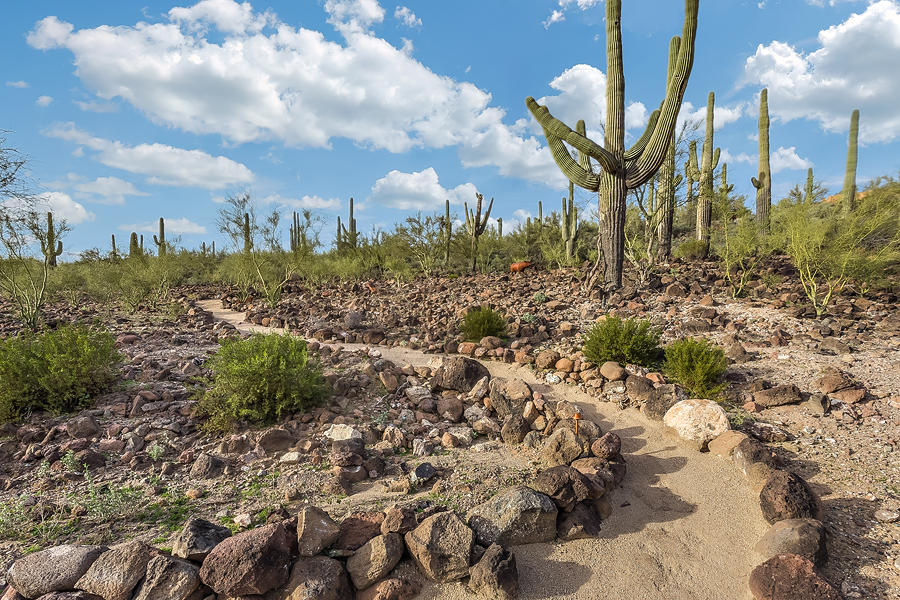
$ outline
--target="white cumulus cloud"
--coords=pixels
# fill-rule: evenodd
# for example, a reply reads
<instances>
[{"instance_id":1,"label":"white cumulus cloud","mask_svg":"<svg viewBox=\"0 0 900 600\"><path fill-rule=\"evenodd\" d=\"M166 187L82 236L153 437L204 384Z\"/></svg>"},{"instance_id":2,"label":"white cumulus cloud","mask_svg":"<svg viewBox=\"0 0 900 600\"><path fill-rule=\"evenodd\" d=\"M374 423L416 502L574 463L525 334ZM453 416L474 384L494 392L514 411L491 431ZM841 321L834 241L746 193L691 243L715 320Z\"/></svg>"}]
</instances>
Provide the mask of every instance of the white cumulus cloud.
<instances>
[{"instance_id":1,"label":"white cumulus cloud","mask_svg":"<svg viewBox=\"0 0 900 600\"><path fill-rule=\"evenodd\" d=\"M602 3L602 0L558 0L559 10L553 10L550 16L547 20L543 22L545 29L554 23L565 20L565 12L571 9L586 10L598 4Z\"/></svg>"},{"instance_id":2,"label":"white cumulus cloud","mask_svg":"<svg viewBox=\"0 0 900 600\"><path fill-rule=\"evenodd\" d=\"M252 182L255 178L252 172L244 165L222 156L214 157L201 150L187 150L161 144L141 144L132 147L120 142L94 137L90 134L76 128L73 123L58 124L42 133L48 136L75 142L96 152L94 158L105 165L134 173L147 175L146 183L157 185L198 187L208 189L220 189L232 185Z\"/></svg>"},{"instance_id":3,"label":"white cumulus cloud","mask_svg":"<svg viewBox=\"0 0 900 600\"><path fill-rule=\"evenodd\" d=\"M132 183L115 177L98 177L95 181L75 184L76 196L80 199L102 204L109 204L120 205L125 204L125 196L148 196L149 194L138 190Z\"/></svg>"},{"instance_id":4,"label":"white cumulus cloud","mask_svg":"<svg viewBox=\"0 0 900 600\"><path fill-rule=\"evenodd\" d=\"M54 99L50 96L42 95L35 102L37 106L44 107L48 106L52 103Z\"/></svg>"},{"instance_id":5,"label":"white cumulus cloud","mask_svg":"<svg viewBox=\"0 0 900 600\"><path fill-rule=\"evenodd\" d=\"M792 146L788 148L780 147L770 156L770 165L772 173L777 173L783 170L805 170L815 165L807 158L801 158L796 152L796 148Z\"/></svg>"},{"instance_id":6,"label":"white cumulus cloud","mask_svg":"<svg viewBox=\"0 0 900 600\"><path fill-rule=\"evenodd\" d=\"M477 188L471 183L462 184L452 189L446 189L440 185L438 176L433 167L429 167L420 172L406 173L394 170L376 182L367 201L371 200L377 203L394 208L408 210L436 211L443 208L446 200L450 200L451 204L471 203L476 201L475 195Z\"/></svg>"},{"instance_id":7,"label":"white cumulus cloud","mask_svg":"<svg viewBox=\"0 0 900 600\"><path fill-rule=\"evenodd\" d=\"M162 23L77 29L51 15L38 22L27 40L36 49L64 48L72 53L81 82L104 102L120 97L156 123L202 135L215 133L231 144L277 140L290 147L330 147L333 138L344 138L364 147L398 153L412 149L456 146L464 165L497 167L502 174L557 186L559 175L548 150L535 137L516 125L504 125L505 109L490 106L491 94L471 84L437 74L412 57L411 42L399 48L374 34L370 28L383 21L385 11L376 0L325 0L329 23L343 36L343 42L329 41L322 33L285 23L272 12L254 12L249 4L225 0L204 0L189 8L173 8Z\"/></svg>"},{"instance_id":8,"label":"white cumulus cloud","mask_svg":"<svg viewBox=\"0 0 900 600\"><path fill-rule=\"evenodd\" d=\"M416 17L416 15L407 7L397 6L394 13L394 18L401 22L404 25L411 28L414 27L421 27L423 23L421 19Z\"/></svg>"},{"instance_id":9,"label":"white cumulus cloud","mask_svg":"<svg viewBox=\"0 0 900 600\"><path fill-rule=\"evenodd\" d=\"M6 82L6 86L24 89L29 87L29 84L27 82L19 80L20 81L8 81Z\"/></svg>"},{"instance_id":10,"label":"white cumulus cloud","mask_svg":"<svg viewBox=\"0 0 900 600\"><path fill-rule=\"evenodd\" d=\"M807 119L817 122L825 131L847 131L853 109L860 109L860 139L865 142L887 142L900 137L900 104L896 100L900 95L900 77L896 76L900 59L900 4L892 0L881 0L870 4L862 14L853 14L844 22L819 32L817 40L819 48L807 54L779 41L759 46L755 54L747 59L741 84L768 87L769 111L771 116L785 122L795 119Z\"/></svg>"},{"instance_id":11,"label":"white cumulus cloud","mask_svg":"<svg viewBox=\"0 0 900 600\"><path fill-rule=\"evenodd\" d=\"M274 205L298 209L339 209L341 206L341 200L334 198L326 200L318 196L313 196L305 195L299 199L293 198L285 198L278 194L273 194L264 198L261 202L264 205Z\"/></svg>"},{"instance_id":12,"label":"white cumulus cloud","mask_svg":"<svg viewBox=\"0 0 900 600\"><path fill-rule=\"evenodd\" d=\"M66 221L71 225L76 225L80 223L94 221L95 214L86 210L84 206L72 199L68 194L57 191L51 191L37 195L38 204L47 210L52 211L55 217Z\"/></svg>"},{"instance_id":13,"label":"white cumulus cloud","mask_svg":"<svg viewBox=\"0 0 900 600\"><path fill-rule=\"evenodd\" d=\"M172 218L164 218L166 232L177 235L184 234L195 234L200 235L208 233L206 227L193 222L186 218L170 219ZM127 231L157 233L159 225L158 221L130 224L123 224L118 226L118 230Z\"/></svg>"}]
</instances>

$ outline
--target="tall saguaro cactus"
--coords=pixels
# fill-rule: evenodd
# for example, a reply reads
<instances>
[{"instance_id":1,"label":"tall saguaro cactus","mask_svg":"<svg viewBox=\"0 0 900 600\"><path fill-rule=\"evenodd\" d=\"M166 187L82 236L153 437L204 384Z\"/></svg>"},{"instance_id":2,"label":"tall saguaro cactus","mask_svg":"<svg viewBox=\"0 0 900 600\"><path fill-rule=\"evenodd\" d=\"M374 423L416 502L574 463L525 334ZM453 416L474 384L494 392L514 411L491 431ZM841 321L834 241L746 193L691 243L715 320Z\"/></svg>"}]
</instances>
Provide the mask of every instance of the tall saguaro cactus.
<instances>
[{"instance_id":1,"label":"tall saguaro cactus","mask_svg":"<svg viewBox=\"0 0 900 600\"><path fill-rule=\"evenodd\" d=\"M57 264L57 257L61 255L63 247L62 242L57 240L57 234L54 225L52 212L47 212L47 229L45 234L45 238L40 241L42 253L50 267L55 267Z\"/></svg>"},{"instance_id":2,"label":"tall saguaro cactus","mask_svg":"<svg viewBox=\"0 0 900 600\"><path fill-rule=\"evenodd\" d=\"M300 227L300 215L295 211L292 212L292 223L289 230L290 239L289 237L290 249L293 254L305 253L309 246L309 242L305 230Z\"/></svg>"},{"instance_id":3,"label":"tall saguaro cactus","mask_svg":"<svg viewBox=\"0 0 900 600\"><path fill-rule=\"evenodd\" d=\"M159 257L163 257L166 255L166 251L165 228L164 220L161 216L159 222L159 236L154 235L153 238L154 243L157 247L157 254Z\"/></svg>"},{"instance_id":4,"label":"tall saguaro cactus","mask_svg":"<svg viewBox=\"0 0 900 600\"><path fill-rule=\"evenodd\" d=\"M710 238L710 231L712 216L712 209L715 192L713 186L713 174L718 165L720 154L720 148L714 148L714 114L715 94L711 91L708 96L705 136L702 147L702 156L698 166L696 142L690 143L690 177L699 184L699 198L697 208L696 239L708 243Z\"/></svg>"},{"instance_id":5,"label":"tall saguaro cactus","mask_svg":"<svg viewBox=\"0 0 900 600\"><path fill-rule=\"evenodd\" d=\"M466 219L466 230L471 239L471 251L472 255L471 270L474 274L476 268L477 250L478 238L484 233L492 207L494 199L492 198L486 212L482 219L482 207L483 195L476 192L477 203L477 207L474 212L468 208L467 203L464 203L464 208Z\"/></svg>"},{"instance_id":6,"label":"tall saguaro cactus","mask_svg":"<svg viewBox=\"0 0 900 600\"><path fill-rule=\"evenodd\" d=\"M244 249L244 253L247 254L251 253L253 248L253 243L250 219L249 213L245 212L244 215L243 233Z\"/></svg>"},{"instance_id":7,"label":"tall saguaro cactus","mask_svg":"<svg viewBox=\"0 0 900 600\"><path fill-rule=\"evenodd\" d=\"M813 167L808 167L807 182L805 188L805 192L803 200L803 203L807 205L811 205L813 201L814 187Z\"/></svg>"},{"instance_id":8,"label":"tall saguaro cactus","mask_svg":"<svg viewBox=\"0 0 900 600\"><path fill-rule=\"evenodd\" d=\"M625 240L624 231L628 190L644 185L655 174L664 160L693 64L699 0L685 0L685 16L682 37L678 42L678 55L674 74L667 86L666 95L660 109L652 113L646 130L631 148L625 149L625 83L622 50L621 17L622 0L606 0L607 63L606 118L603 146L578 133L551 115L548 109L529 97L526 104L534 117L541 124L551 152L558 166L570 181L588 190L598 192L600 236L604 280L608 287L621 287ZM573 159L563 142L577 149L581 154L578 163ZM602 173L594 173L589 160L596 160L602 169ZM586 286L592 286L599 273L595 270Z\"/></svg>"},{"instance_id":9,"label":"tall saguaro cactus","mask_svg":"<svg viewBox=\"0 0 900 600\"><path fill-rule=\"evenodd\" d=\"M675 207L675 191L681 180L679 175L676 182L675 170L676 138L674 128L669 139L669 146L659 172L659 181L658 200L661 212L657 227L657 237L658 241L657 254L660 259L670 256ZM667 86L670 84L675 70L679 46L674 37L670 42L667 75Z\"/></svg>"},{"instance_id":10,"label":"tall saguaro cactus","mask_svg":"<svg viewBox=\"0 0 900 600\"><path fill-rule=\"evenodd\" d=\"M358 245L358 234L356 226L357 223L354 217L354 200L351 196L349 203L349 228L341 223L340 217L337 218L337 227L336 244L339 249L347 248L352 249L356 249Z\"/></svg>"},{"instance_id":11,"label":"tall saguaro cactus","mask_svg":"<svg viewBox=\"0 0 900 600\"><path fill-rule=\"evenodd\" d=\"M452 229L453 225L451 220L450 211L450 203L448 198L445 202L445 214L443 222L444 250L444 263L445 267L449 267L450 259L450 254L452 238Z\"/></svg>"},{"instance_id":12,"label":"tall saguaro cactus","mask_svg":"<svg viewBox=\"0 0 900 600\"><path fill-rule=\"evenodd\" d=\"M135 232L131 232L130 236L129 251L129 258L139 258L142 254L142 249L139 243L138 238L138 234Z\"/></svg>"},{"instance_id":13,"label":"tall saguaro cactus","mask_svg":"<svg viewBox=\"0 0 900 600\"><path fill-rule=\"evenodd\" d=\"M771 206L771 177L769 135L770 123L767 98L767 88L763 88L760 94L760 98L758 134L759 140L759 160L758 177L751 178L752 185L757 189L756 206L756 218L760 233L764 235L768 232L769 214Z\"/></svg>"},{"instance_id":14,"label":"tall saguaro cactus","mask_svg":"<svg viewBox=\"0 0 900 600\"><path fill-rule=\"evenodd\" d=\"M842 192L842 209L845 214L850 212L855 208L856 192L856 180L858 156L858 146L859 110L857 109L852 112L849 134L848 151L844 182Z\"/></svg>"},{"instance_id":15,"label":"tall saguaro cactus","mask_svg":"<svg viewBox=\"0 0 900 600\"><path fill-rule=\"evenodd\" d=\"M115 236L113 233L111 236L111 243L112 247L111 254L111 258L116 259L118 258L118 252L116 244Z\"/></svg>"},{"instance_id":16,"label":"tall saguaro cactus","mask_svg":"<svg viewBox=\"0 0 900 600\"><path fill-rule=\"evenodd\" d=\"M578 226L577 215L577 209L574 203L574 184L570 180L569 185L568 208L566 198L562 198L562 221L561 226L562 238L565 242L566 260L569 265L574 262L574 252Z\"/></svg>"}]
</instances>

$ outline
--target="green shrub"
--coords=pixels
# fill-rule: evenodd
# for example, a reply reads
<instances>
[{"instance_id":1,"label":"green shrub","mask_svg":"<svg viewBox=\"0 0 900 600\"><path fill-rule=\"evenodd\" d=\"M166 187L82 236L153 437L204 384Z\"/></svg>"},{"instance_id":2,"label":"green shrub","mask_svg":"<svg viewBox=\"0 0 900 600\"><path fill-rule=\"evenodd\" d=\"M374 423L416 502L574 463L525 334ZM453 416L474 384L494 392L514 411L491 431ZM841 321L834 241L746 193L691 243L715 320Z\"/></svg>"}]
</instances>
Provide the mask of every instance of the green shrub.
<instances>
[{"instance_id":1,"label":"green shrub","mask_svg":"<svg viewBox=\"0 0 900 600\"><path fill-rule=\"evenodd\" d=\"M704 339L683 338L666 347L663 371L666 376L672 378L683 387L690 397L698 398L715 399L728 385L724 383L718 383L728 366L728 362L723 351Z\"/></svg>"},{"instance_id":2,"label":"green shrub","mask_svg":"<svg viewBox=\"0 0 900 600\"><path fill-rule=\"evenodd\" d=\"M707 257L709 252L709 243L701 240L692 239L682 243L675 252L675 256L691 260L699 260Z\"/></svg>"},{"instance_id":3,"label":"green shrub","mask_svg":"<svg viewBox=\"0 0 900 600\"><path fill-rule=\"evenodd\" d=\"M634 364L644 366L652 366L658 359L661 332L646 320L629 319L623 320L614 316L609 316L605 320L595 323L585 335L583 353L588 360L599 365L609 361L614 361L624 364Z\"/></svg>"},{"instance_id":4,"label":"green shrub","mask_svg":"<svg viewBox=\"0 0 900 600\"><path fill-rule=\"evenodd\" d=\"M218 352L205 363L214 373L214 379L207 382L209 389L202 395L199 406L201 413L209 416L208 429L227 430L235 420L245 419L258 424L272 423L287 414L304 411L320 403L327 395L321 370L317 362L309 356L305 342L300 338L277 334L254 335L246 340L229 340L224 342Z\"/></svg>"},{"instance_id":5,"label":"green shrub","mask_svg":"<svg viewBox=\"0 0 900 600\"><path fill-rule=\"evenodd\" d=\"M487 307L483 306L477 310L474 310L466 314L459 329L467 341L478 341L487 336L499 336L505 332L506 326L505 319L498 313Z\"/></svg>"},{"instance_id":6,"label":"green shrub","mask_svg":"<svg viewBox=\"0 0 900 600\"><path fill-rule=\"evenodd\" d=\"M57 414L73 411L88 406L93 397L107 390L115 379L115 366L121 358L115 347L115 340L108 332L91 330L83 325L65 325L55 330L36 334L26 332L19 336L0 340L0 421L14 419L24 411L32 409L47 410Z\"/></svg>"}]
</instances>

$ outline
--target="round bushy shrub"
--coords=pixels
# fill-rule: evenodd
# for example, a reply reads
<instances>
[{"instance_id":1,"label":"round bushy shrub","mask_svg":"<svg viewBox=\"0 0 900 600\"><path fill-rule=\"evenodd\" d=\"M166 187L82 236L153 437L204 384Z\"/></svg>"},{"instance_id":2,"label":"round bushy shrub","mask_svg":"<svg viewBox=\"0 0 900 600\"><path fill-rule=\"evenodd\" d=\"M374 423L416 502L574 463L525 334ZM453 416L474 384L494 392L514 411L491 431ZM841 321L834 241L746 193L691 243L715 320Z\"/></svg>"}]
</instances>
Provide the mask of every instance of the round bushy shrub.
<instances>
[{"instance_id":1,"label":"round bushy shrub","mask_svg":"<svg viewBox=\"0 0 900 600\"><path fill-rule=\"evenodd\" d=\"M305 411L321 402L328 394L320 366L309 354L305 341L301 338L278 334L260 334L245 340L225 340L218 351L205 364L212 370L214 377L208 381L209 388L202 394L199 405L200 411L209 417L207 428L226 430L237 420L244 419L257 424L273 423L287 414Z\"/></svg>"},{"instance_id":2,"label":"round bushy shrub","mask_svg":"<svg viewBox=\"0 0 900 600\"><path fill-rule=\"evenodd\" d=\"M663 367L663 374L680 384L691 397L715 400L728 385L718 383L728 366L728 362L722 349L716 347L705 339L683 338L672 343L665 351L665 361Z\"/></svg>"},{"instance_id":3,"label":"round bushy shrub","mask_svg":"<svg viewBox=\"0 0 900 600\"><path fill-rule=\"evenodd\" d=\"M122 360L115 347L115 340L109 332L92 330L86 326L65 324L54 330L38 333L24 332L17 336L0 340L0 422L14 419L27 410L47 410L56 414L71 412L88 406L93 398L107 390L116 378L115 366Z\"/></svg>"},{"instance_id":4,"label":"round bushy shrub","mask_svg":"<svg viewBox=\"0 0 900 600\"><path fill-rule=\"evenodd\" d=\"M684 242L675 250L675 256L691 260L699 260L707 257L709 252L709 243L701 240L692 239Z\"/></svg>"},{"instance_id":5,"label":"round bushy shrub","mask_svg":"<svg viewBox=\"0 0 900 600\"><path fill-rule=\"evenodd\" d=\"M586 333L584 338L583 353L588 360L599 365L612 360L624 364L634 364L648 367L653 365L658 359L661 332L647 320L624 319L614 316L609 316L604 320L596 322Z\"/></svg>"},{"instance_id":6,"label":"round bushy shrub","mask_svg":"<svg viewBox=\"0 0 900 600\"><path fill-rule=\"evenodd\" d=\"M467 341L479 341L483 338L489 336L499 336L505 332L506 328L506 321L500 314L485 306L479 308L466 314L460 327L461 332Z\"/></svg>"}]
</instances>

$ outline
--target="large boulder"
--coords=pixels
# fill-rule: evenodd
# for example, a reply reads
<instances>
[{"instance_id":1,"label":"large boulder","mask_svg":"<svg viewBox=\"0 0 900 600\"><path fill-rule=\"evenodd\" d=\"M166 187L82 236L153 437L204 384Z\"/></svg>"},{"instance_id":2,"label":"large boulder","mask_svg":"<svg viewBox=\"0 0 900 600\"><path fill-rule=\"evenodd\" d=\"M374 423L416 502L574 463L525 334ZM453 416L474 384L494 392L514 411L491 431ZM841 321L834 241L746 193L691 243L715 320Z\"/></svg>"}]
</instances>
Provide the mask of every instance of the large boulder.
<instances>
[{"instance_id":1,"label":"large boulder","mask_svg":"<svg viewBox=\"0 0 900 600\"><path fill-rule=\"evenodd\" d=\"M356 551L347 561L346 566L354 586L358 589L366 589L385 577L393 570L404 554L404 546L403 537L396 533L378 535Z\"/></svg>"},{"instance_id":2,"label":"large boulder","mask_svg":"<svg viewBox=\"0 0 900 600\"><path fill-rule=\"evenodd\" d=\"M485 552L478 563L470 569L470 577L468 588L478 596L499 600L517 600L519 593L518 572L514 554L495 543L490 546Z\"/></svg>"},{"instance_id":3,"label":"large boulder","mask_svg":"<svg viewBox=\"0 0 900 600\"><path fill-rule=\"evenodd\" d=\"M281 524L273 524L241 533L225 540L215 547L204 561L200 574L202 581L220 595L231 597L265 593L284 584L288 580L290 561L290 543L287 533Z\"/></svg>"},{"instance_id":4,"label":"large boulder","mask_svg":"<svg viewBox=\"0 0 900 600\"><path fill-rule=\"evenodd\" d=\"M515 445L521 443L525 437L531 430L530 425L524 417L518 413L508 414L501 429L501 436L504 442L510 445Z\"/></svg>"},{"instance_id":5,"label":"large boulder","mask_svg":"<svg viewBox=\"0 0 900 600\"><path fill-rule=\"evenodd\" d=\"M313 556L320 553L337 539L340 533L340 526L322 509L312 506L307 506L302 509L298 515L297 529L298 539L298 552L300 556Z\"/></svg>"},{"instance_id":6,"label":"large boulder","mask_svg":"<svg viewBox=\"0 0 900 600\"><path fill-rule=\"evenodd\" d=\"M754 547L755 551L768 559L780 554L795 554L801 556L820 566L827 559L826 536L826 531L822 522L817 520L804 518L805 519L788 519L774 523Z\"/></svg>"},{"instance_id":7,"label":"large boulder","mask_svg":"<svg viewBox=\"0 0 900 600\"><path fill-rule=\"evenodd\" d=\"M585 441L580 436L576 436L573 430L566 428L557 428L548 438L541 449L541 455L544 462L551 467L570 464L574 460L579 458L585 450Z\"/></svg>"},{"instance_id":8,"label":"large boulder","mask_svg":"<svg viewBox=\"0 0 900 600\"><path fill-rule=\"evenodd\" d=\"M431 380L431 389L438 391L448 390L460 392L469 392L482 377L490 377L489 371L483 364L476 360L464 357L454 357L443 361L443 365L437 368Z\"/></svg>"},{"instance_id":9,"label":"large boulder","mask_svg":"<svg viewBox=\"0 0 900 600\"><path fill-rule=\"evenodd\" d=\"M284 452L291 448L296 442L296 440L291 432L282 428L272 428L262 433L257 442L260 447L268 453L279 452Z\"/></svg>"},{"instance_id":10,"label":"large boulder","mask_svg":"<svg viewBox=\"0 0 900 600\"><path fill-rule=\"evenodd\" d=\"M687 396L681 387L675 384L662 384L647 395L641 407L642 414L653 420L661 421L670 408L679 402L687 399Z\"/></svg>"},{"instance_id":11,"label":"large boulder","mask_svg":"<svg viewBox=\"0 0 900 600\"><path fill-rule=\"evenodd\" d=\"M347 551L355 551L360 548L373 538L381 534L381 526L385 518L384 513L376 511L370 512L357 512L345 517L340 526L339 536L332 545L336 549Z\"/></svg>"},{"instance_id":12,"label":"large boulder","mask_svg":"<svg viewBox=\"0 0 900 600\"><path fill-rule=\"evenodd\" d=\"M490 395L491 405L501 419L513 414L522 415L525 404L534 397L532 390L528 384L520 379L513 378L508 380L496 379L492 380L490 386Z\"/></svg>"},{"instance_id":13,"label":"large boulder","mask_svg":"<svg viewBox=\"0 0 900 600\"><path fill-rule=\"evenodd\" d=\"M418 523L415 510L411 507L395 505L385 509L385 517L380 527L381 534L396 533L403 535L415 529Z\"/></svg>"},{"instance_id":14,"label":"large boulder","mask_svg":"<svg viewBox=\"0 0 900 600\"><path fill-rule=\"evenodd\" d=\"M187 522L176 536L173 543L172 555L196 562L202 562L217 545L232 535L230 530L226 527L214 524L208 521L194 517Z\"/></svg>"},{"instance_id":15,"label":"large boulder","mask_svg":"<svg viewBox=\"0 0 900 600\"><path fill-rule=\"evenodd\" d=\"M801 519L806 518L821 519L821 510L818 498L804 480L796 474L784 471L773 471L760 493L760 504L764 517L771 524L787 519Z\"/></svg>"},{"instance_id":16,"label":"large boulder","mask_svg":"<svg viewBox=\"0 0 900 600\"><path fill-rule=\"evenodd\" d=\"M130 600L133 590L140 580L145 576L151 556L149 545L139 541L133 541L114 546L108 551L100 555L87 571L73 587L100 596L107 600Z\"/></svg>"},{"instance_id":17,"label":"large boulder","mask_svg":"<svg viewBox=\"0 0 900 600\"><path fill-rule=\"evenodd\" d=\"M711 400L699 399L689 399L677 403L668 410L664 416L663 421L665 425L673 429L682 440L691 447L700 450L706 450L710 441L730 429L728 418L726 413L719 404Z\"/></svg>"},{"instance_id":18,"label":"large boulder","mask_svg":"<svg viewBox=\"0 0 900 600\"><path fill-rule=\"evenodd\" d=\"M532 485L533 489L549 497L561 511L571 511L577 503L590 498L591 494L591 485L579 471L569 466L563 465L545 470L538 475Z\"/></svg>"},{"instance_id":19,"label":"large boulder","mask_svg":"<svg viewBox=\"0 0 900 600\"><path fill-rule=\"evenodd\" d=\"M288 581L281 589L269 592L264 596L265 600L345 600L353 598L354 591L347 572L340 561L320 555L309 557L301 557L293 567Z\"/></svg>"},{"instance_id":20,"label":"large boulder","mask_svg":"<svg viewBox=\"0 0 900 600\"><path fill-rule=\"evenodd\" d=\"M137 589L133 600L185 600L201 585L198 567L188 562L165 556L154 556L148 564L146 576Z\"/></svg>"},{"instance_id":21,"label":"large boulder","mask_svg":"<svg viewBox=\"0 0 900 600\"><path fill-rule=\"evenodd\" d=\"M759 565L751 572L749 580L750 591L756 600L842 600L842 595L818 571L812 562L801 556L794 554L780 554Z\"/></svg>"},{"instance_id":22,"label":"large boulder","mask_svg":"<svg viewBox=\"0 0 900 600\"><path fill-rule=\"evenodd\" d=\"M73 591L78 581L88 570L98 557L109 549L103 546L62 545L24 556L13 563L6 576L8 583L26 598L38 598L43 595L59 591Z\"/></svg>"},{"instance_id":23,"label":"large boulder","mask_svg":"<svg viewBox=\"0 0 900 600\"><path fill-rule=\"evenodd\" d=\"M506 547L524 544L551 542L556 536L556 520L558 509L550 497L525 486L518 486L501 492L486 502L471 509L467 515L467 521L475 533L478 543L486 546L497 544Z\"/></svg>"},{"instance_id":24,"label":"large boulder","mask_svg":"<svg viewBox=\"0 0 900 600\"><path fill-rule=\"evenodd\" d=\"M66 426L66 430L69 436L75 439L86 438L90 438L99 434L100 429L96 421L89 415L84 417L76 417L68 421Z\"/></svg>"},{"instance_id":25,"label":"large boulder","mask_svg":"<svg viewBox=\"0 0 900 600\"><path fill-rule=\"evenodd\" d=\"M452 512L442 512L424 519L418 527L405 536L406 545L414 561L425 576L434 581L444 583L461 579L468 576L475 540L474 532Z\"/></svg>"}]
</instances>

